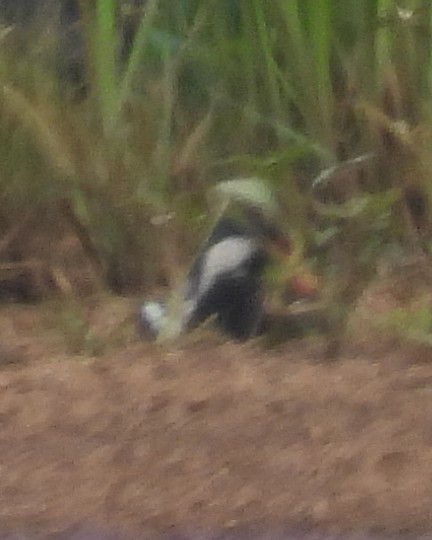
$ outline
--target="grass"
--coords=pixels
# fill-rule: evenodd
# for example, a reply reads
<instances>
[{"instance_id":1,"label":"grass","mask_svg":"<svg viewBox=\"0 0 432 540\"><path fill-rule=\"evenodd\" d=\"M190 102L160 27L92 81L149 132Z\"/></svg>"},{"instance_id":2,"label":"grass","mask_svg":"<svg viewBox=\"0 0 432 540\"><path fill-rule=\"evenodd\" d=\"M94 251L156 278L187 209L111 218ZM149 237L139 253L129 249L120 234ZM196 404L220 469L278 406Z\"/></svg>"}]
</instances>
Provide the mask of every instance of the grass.
<instances>
[{"instance_id":1,"label":"grass","mask_svg":"<svg viewBox=\"0 0 432 540\"><path fill-rule=\"evenodd\" d=\"M76 94L69 83L59 84L53 52L64 31L53 16L49 21L34 21L24 32L17 27L3 34L0 58L0 150L3 157L0 173L0 218L6 240L25 216L32 215L33 230L24 227L0 252L3 260L21 262L38 256L32 254L33 237L48 235L53 245L66 235L77 239L101 286L125 293L178 282L182 270L209 226L209 188L222 178L262 176L278 194L285 211L280 223L304 246L304 255L318 268L336 312L345 312L368 282L378 261L396 244L430 253L429 240L415 228L419 218L405 200L406 189L418 189L425 201L421 225L429 227L431 191L429 146L432 79L432 6L428 0L407 0L398 4L383 0L336 0L214 1L184 0L173 5L162 0L150 0L137 8L114 0L79 1L82 42L82 75L86 84L86 94ZM128 54L119 54L125 31L133 28ZM374 159L353 165L351 159L370 153ZM313 182L322 170L331 170L324 181ZM64 268L64 280L73 282Z\"/></svg>"}]
</instances>

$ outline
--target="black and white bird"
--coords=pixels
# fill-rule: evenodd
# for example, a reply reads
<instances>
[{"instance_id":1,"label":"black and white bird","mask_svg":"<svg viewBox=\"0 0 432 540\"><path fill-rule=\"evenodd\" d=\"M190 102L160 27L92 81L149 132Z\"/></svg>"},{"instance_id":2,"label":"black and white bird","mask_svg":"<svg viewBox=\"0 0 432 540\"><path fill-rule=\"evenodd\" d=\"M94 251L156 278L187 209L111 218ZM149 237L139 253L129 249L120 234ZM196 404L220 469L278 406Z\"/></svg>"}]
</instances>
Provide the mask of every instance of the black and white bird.
<instances>
[{"instance_id":1,"label":"black and white bird","mask_svg":"<svg viewBox=\"0 0 432 540\"><path fill-rule=\"evenodd\" d=\"M238 340L244 340L260 334L263 325L264 317L262 284L264 271L269 259L266 243L275 244L288 253L291 245L277 228L272 224L257 210L250 208L245 210L243 221L226 218L220 219L200 251L187 276L186 283L183 293L184 307L181 323L181 331L188 331L194 329L209 318L214 316L217 327L229 337ZM142 306L139 317L141 330L148 335L157 336L166 321L166 309L164 305L156 302L149 302Z\"/></svg>"}]
</instances>

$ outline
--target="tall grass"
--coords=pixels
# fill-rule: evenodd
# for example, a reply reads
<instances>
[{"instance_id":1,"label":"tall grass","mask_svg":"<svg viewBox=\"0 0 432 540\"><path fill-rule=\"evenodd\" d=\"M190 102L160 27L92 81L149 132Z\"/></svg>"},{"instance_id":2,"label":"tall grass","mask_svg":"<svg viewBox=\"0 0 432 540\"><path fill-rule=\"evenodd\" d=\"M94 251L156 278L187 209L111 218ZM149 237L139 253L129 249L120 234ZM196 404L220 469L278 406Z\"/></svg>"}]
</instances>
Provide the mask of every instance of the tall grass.
<instances>
[{"instance_id":1,"label":"tall grass","mask_svg":"<svg viewBox=\"0 0 432 540\"><path fill-rule=\"evenodd\" d=\"M173 3L162 0L149 0L138 6L115 0L80 1L83 75L87 83L85 96L75 99L67 84L59 84L53 54L65 31L52 17L48 24L35 21L30 30L15 28L4 36L0 54L0 149L3 157L0 173L1 220L6 237L23 215L35 213L34 221L54 233L53 220L61 220L92 262L100 283L124 292L177 280L179 271L206 230L209 186L223 177L262 175L278 192L286 212L280 225L314 246L320 268L327 267L319 246L323 243L331 267L342 269L349 290L357 279L356 265L366 272L383 252L382 246L403 239L409 220L403 196L406 186L418 186L430 201L429 145L432 78L432 6L429 0L407 0L398 4L384 0L217 0L184 0ZM360 166L345 165L314 186L313 179L323 170L371 151L375 159ZM26 260L28 241L0 253L4 259ZM120 54L124 28L135 28L128 54Z\"/></svg>"}]
</instances>

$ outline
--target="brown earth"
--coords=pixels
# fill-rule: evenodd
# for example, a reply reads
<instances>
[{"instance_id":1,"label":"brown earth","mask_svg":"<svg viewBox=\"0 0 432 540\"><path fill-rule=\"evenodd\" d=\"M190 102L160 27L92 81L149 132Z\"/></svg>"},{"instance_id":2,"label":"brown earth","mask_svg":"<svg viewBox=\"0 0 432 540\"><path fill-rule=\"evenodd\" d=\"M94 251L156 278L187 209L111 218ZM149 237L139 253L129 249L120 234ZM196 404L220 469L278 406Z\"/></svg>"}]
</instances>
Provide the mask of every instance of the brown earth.
<instances>
[{"instance_id":1,"label":"brown earth","mask_svg":"<svg viewBox=\"0 0 432 540\"><path fill-rule=\"evenodd\" d=\"M329 531L432 532L432 357L426 349L392 349L365 344L348 347L341 359L331 365L322 361L320 343L292 342L272 351L264 351L258 342L244 345L225 343L215 336L196 337L171 349L160 349L129 336L121 346L109 348L97 357L67 354L60 334L49 329L53 315L40 308L8 308L0 312L2 342L0 352L0 531L26 529L36 532L56 531L73 524L84 522L132 533L167 530L171 527L222 528L253 525L298 527ZM108 319L110 308L94 323L94 328L115 326L115 317ZM125 314L130 303L117 301Z\"/></svg>"}]
</instances>

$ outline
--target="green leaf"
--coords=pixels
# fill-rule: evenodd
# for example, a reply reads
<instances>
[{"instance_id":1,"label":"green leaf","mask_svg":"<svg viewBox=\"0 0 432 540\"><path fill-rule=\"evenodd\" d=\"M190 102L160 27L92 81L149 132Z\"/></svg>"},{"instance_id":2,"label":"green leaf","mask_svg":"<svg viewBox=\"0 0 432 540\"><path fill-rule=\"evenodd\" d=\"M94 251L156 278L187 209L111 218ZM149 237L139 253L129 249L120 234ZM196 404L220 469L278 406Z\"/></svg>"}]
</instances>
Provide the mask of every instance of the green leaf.
<instances>
[{"instance_id":1,"label":"green leaf","mask_svg":"<svg viewBox=\"0 0 432 540\"><path fill-rule=\"evenodd\" d=\"M270 216L275 215L277 211L277 204L274 194L265 182L258 178L246 178L242 179L235 179L221 182L214 188L214 192L219 199L226 202L235 201L258 208Z\"/></svg>"}]
</instances>

